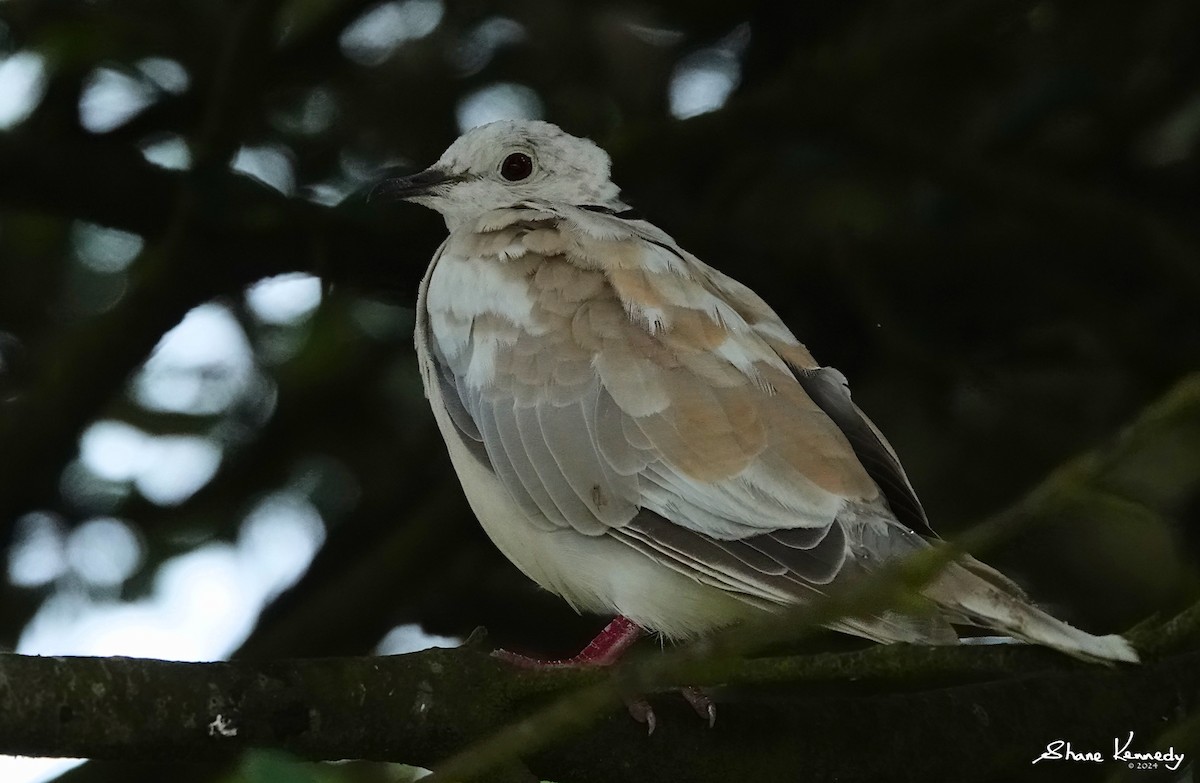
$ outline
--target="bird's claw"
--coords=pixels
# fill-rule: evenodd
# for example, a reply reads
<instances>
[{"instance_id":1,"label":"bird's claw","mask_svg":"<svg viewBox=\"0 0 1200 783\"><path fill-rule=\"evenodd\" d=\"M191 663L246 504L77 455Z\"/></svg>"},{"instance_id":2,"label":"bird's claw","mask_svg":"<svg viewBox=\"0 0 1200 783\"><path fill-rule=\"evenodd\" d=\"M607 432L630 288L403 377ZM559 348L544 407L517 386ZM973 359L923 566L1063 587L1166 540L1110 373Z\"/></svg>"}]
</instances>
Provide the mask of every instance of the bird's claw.
<instances>
[{"instance_id":1,"label":"bird's claw","mask_svg":"<svg viewBox=\"0 0 1200 783\"><path fill-rule=\"evenodd\" d=\"M462 647L474 649L481 649L488 646L488 634L487 630L484 626L480 625L475 627L464 641Z\"/></svg>"},{"instance_id":2,"label":"bird's claw","mask_svg":"<svg viewBox=\"0 0 1200 783\"><path fill-rule=\"evenodd\" d=\"M630 715L636 721L643 724L647 727L647 736L653 735L657 724L656 716L653 709L649 703L645 698L626 698L626 706Z\"/></svg>"},{"instance_id":3,"label":"bird's claw","mask_svg":"<svg viewBox=\"0 0 1200 783\"><path fill-rule=\"evenodd\" d=\"M680 689L680 694L702 720L706 722L709 728L714 728L716 717L716 706L712 700L697 687L685 687ZM644 724L647 728L647 734L652 736L657 725L657 720L653 709L647 700L641 697L635 698L627 697L625 703L629 713L637 722Z\"/></svg>"},{"instance_id":4,"label":"bird's claw","mask_svg":"<svg viewBox=\"0 0 1200 783\"><path fill-rule=\"evenodd\" d=\"M680 689L681 695L701 718L706 721L710 729L715 726L716 714L715 702L698 688L693 686L689 686Z\"/></svg>"}]
</instances>

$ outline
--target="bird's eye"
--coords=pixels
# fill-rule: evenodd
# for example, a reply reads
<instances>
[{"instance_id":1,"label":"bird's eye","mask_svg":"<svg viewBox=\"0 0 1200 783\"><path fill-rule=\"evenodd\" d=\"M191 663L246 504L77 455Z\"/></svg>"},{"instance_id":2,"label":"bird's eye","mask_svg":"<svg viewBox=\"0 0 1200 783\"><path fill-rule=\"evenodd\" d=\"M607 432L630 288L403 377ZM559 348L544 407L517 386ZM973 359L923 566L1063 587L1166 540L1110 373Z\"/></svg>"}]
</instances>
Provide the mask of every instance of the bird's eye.
<instances>
[{"instance_id":1,"label":"bird's eye","mask_svg":"<svg viewBox=\"0 0 1200 783\"><path fill-rule=\"evenodd\" d=\"M529 177L533 170L533 161L529 155L519 152L515 152L508 155L501 164L500 173L505 180L512 181L519 181Z\"/></svg>"}]
</instances>

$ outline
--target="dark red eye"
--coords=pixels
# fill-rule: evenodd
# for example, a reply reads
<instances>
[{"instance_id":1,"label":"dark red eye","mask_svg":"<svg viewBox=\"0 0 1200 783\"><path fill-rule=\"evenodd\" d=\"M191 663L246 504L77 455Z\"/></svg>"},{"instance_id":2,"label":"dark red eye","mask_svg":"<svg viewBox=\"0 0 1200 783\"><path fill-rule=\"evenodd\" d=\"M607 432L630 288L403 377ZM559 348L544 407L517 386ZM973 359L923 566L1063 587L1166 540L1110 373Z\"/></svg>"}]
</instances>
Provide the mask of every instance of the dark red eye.
<instances>
[{"instance_id":1,"label":"dark red eye","mask_svg":"<svg viewBox=\"0 0 1200 783\"><path fill-rule=\"evenodd\" d=\"M509 181L519 181L529 177L533 170L533 162L528 154L517 152L508 155L501 164L500 171L503 178Z\"/></svg>"}]
</instances>

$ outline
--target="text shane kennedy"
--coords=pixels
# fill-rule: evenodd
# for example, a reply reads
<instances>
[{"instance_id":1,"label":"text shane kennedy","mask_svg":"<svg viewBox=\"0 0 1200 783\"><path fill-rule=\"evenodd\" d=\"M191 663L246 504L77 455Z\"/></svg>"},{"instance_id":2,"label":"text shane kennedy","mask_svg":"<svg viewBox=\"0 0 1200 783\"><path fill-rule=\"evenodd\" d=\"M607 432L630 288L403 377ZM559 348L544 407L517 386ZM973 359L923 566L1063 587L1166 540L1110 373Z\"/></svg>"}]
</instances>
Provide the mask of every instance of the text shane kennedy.
<instances>
[{"instance_id":1,"label":"text shane kennedy","mask_svg":"<svg viewBox=\"0 0 1200 783\"><path fill-rule=\"evenodd\" d=\"M1177 771L1184 761L1184 754L1175 752L1173 746L1164 751L1131 751L1129 748L1135 738L1132 730L1123 741L1118 737L1113 740L1114 749L1110 758L1115 761L1124 762L1131 765L1139 763L1157 765L1161 763L1168 770ZM1101 751L1077 751L1073 749L1070 742L1065 740L1055 740L1047 744L1046 749L1039 757L1033 760L1033 764L1048 760L1058 760L1099 763L1106 759Z\"/></svg>"}]
</instances>

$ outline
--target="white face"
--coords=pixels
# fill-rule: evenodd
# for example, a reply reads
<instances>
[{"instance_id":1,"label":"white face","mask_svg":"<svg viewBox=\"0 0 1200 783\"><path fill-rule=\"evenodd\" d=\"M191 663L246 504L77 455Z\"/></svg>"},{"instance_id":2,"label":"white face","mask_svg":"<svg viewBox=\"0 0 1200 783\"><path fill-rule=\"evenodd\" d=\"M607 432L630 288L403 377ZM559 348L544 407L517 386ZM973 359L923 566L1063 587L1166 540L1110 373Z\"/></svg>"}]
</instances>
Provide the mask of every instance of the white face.
<instances>
[{"instance_id":1,"label":"white face","mask_svg":"<svg viewBox=\"0 0 1200 783\"><path fill-rule=\"evenodd\" d=\"M474 128L457 139L430 169L408 180L417 186L405 185L406 180L396 180L397 195L435 210L443 215L451 231L491 210L510 206L527 200L580 205L620 206L618 199L619 190L609 179L610 159L602 149L589 140L571 136L553 124L539 121L501 121ZM386 192L387 182L379 190Z\"/></svg>"}]
</instances>

